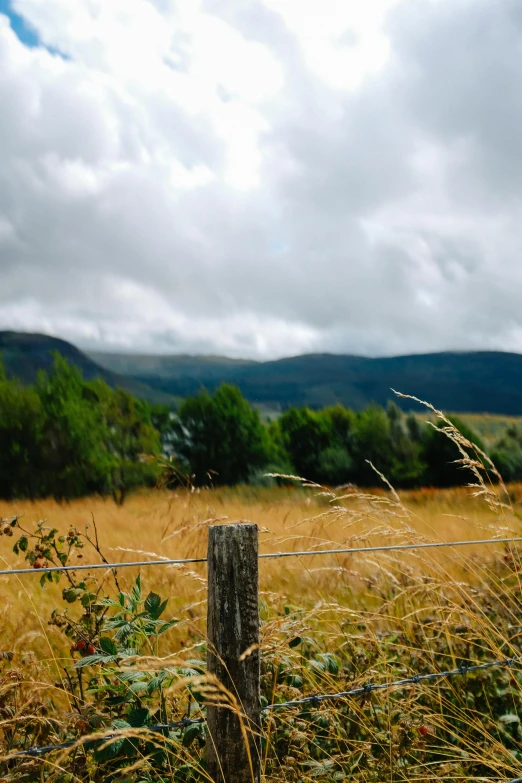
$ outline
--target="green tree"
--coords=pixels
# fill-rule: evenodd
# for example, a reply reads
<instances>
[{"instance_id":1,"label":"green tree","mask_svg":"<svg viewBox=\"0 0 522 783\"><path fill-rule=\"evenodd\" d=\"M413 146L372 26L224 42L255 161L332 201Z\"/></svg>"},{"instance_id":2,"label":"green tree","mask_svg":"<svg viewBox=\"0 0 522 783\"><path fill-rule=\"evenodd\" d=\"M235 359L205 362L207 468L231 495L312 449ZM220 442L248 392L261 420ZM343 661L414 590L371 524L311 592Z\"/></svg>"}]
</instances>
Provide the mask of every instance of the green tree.
<instances>
[{"instance_id":1,"label":"green tree","mask_svg":"<svg viewBox=\"0 0 522 783\"><path fill-rule=\"evenodd\" d=\"M0 496L7 498L53 496L59 500L65 500L89 494L110 494L121 504L129 490L137 486L155 483L157 472L153 458L161 453L159 432L154 425L155 417L165 419L165 412L153 412L148 403L137 399L121 389L112 390L103 380L85 382L80 371L57 354L51 373L41 372L34 387L24 387L14 380L8 380L0 362Z\"/></svg>"},{"instance_id":2,"label":"green tree","mask_svg":"<svg viewBox=\"0 0 522 783\"><path fill-rule=\"evenodd\" d=\"M505 482L522 481L522 431L517 427L513 426L508 428L503 437L497 443L491 455L492 460Z\"/></svg>"},{"instance_id":3,"label":"green tree","mask_svg":"<svg viewBox=\"0 0 522 783\"><path fill-rule=\"evenodd\" d=\"M160 440L161 450L164 456L169 458L173 453L173 441L172 422L175 416L170 406L161 404L152 404L149 409L150 415L150 421L152 425L158 432Z\"/></svg>"},{"instance_id":4,"label":"green tree","mask_svg":"<svg viewBox=\"0 0 522 783\"><path fill-rule=\"evenodd\" d=\"M147 402L138 399L122 389L112 389L101 379L85 385L84 395L91 391L96 407L100 411L103 426L101 435L105 457L104 462L106 473L104 483L114 499L118 504L123 504L128 492L139 486L155 484L157 476L157 470L151 457L159 456L161 452L160 435L153 423L152 409Z\"/></svg>"},{"instance_id":5,"label":"green tree","mask_svg":"<svg viewBox=\"0 0 522 783\"><path fill-rule=\"evenodd\" d=\"M294 470L285 446L283 435L280 425L279 419L270 422L265 425L266 451L266 463L264 464L250 476L250 482L261 486L281 485L285 483L284 479L276 478L272 478L266 475L267 473L286 475L292 474Z\"/></svg>"},{"instance_id":6,"label":"green tree","mask_svg":"<svg viewBox=\"0 0 522 783\"><path fill-rule=\"evenodd\" d=\"M320 481L323 477L319 465L320 455L332 445L330 423L322 413L305 408L290 408L279 418L279 426L284 446L287 452L295 473L301 477L313 481Z\"/></svg>"},{"instance_id":7,"label":"green tree","mask_svg":"<svg viewBox=\"0 0 522 783\"><path fill-rule=\"evenodd\" d=\"M104 447L103 434L104 428L100 410L85 387L80 371L57 353L51 373L39 372L36 388L45 418L43 434L43 456L45 467L44 485L47 493L60 500L65 500L105 490L108 466L108 454Z\"/></svg>"},{"instance_id":8,"label":"green tree","mask_svg":"<svg viewBox=\"0 0 522 783\"><path fill-rule=\"evenodd\" d=\"M197 484L212 483L230 485L247 481L252 472L266 464L269 457L267 432L262 424L258 413L244 398L237 387L223 383L211 396L206 390L193 397L189 397L181 404L174 427L175 438L173 443L175 453L192 475Z\"/></svg>"},{"instance_id":9,"label":"green tree","mask_svg":"<svg viewBox=\"0 0 522 783\"><path fill-rule=\"evenodd\" d=\"M379 481L378 476L372 468L370 462L389 479L393 462L392 457L391 421L383 408L374 404L358 414L354 440L355 474L355 482L363 486L375 486Z\"/></svg>"},{"instance_id":10,"label":"green tree","mask_svg":"<svg viewBox=\"0 0 522 783\"><path fill-rule=\"evenodd\" d=\"M337 486L351 482L354 475L354 461L353 457L357 417L355 412L339 404L322 409L320 415L329 434L328 445L318 454L318 475L320 483Z\"/></svg>"},{"instance_id":11,"label":"green tree","mask_svg":"<svg viewBox=\"0 0 522 783\"><path fill-rule=\"evenodd\" d=\"M154 466L144 457L158 455L160 451L159 434L152 424L150 408L147 403L136 399L121 389L112 390L103 380L84 382L80 371L66 362L62 357L56 356L52 373L40 373L35 387L45 416L42 437L45 470L43 483L46 493L63 500L94 493L111 494L117 503L123 503L128 491L137 486L154 482L156 473Z\"/></svg>"},{"instance_id":12,"label":"green tree","mask_svg":"<svg viewBox=\"0 0 522 783\"><path fill-rule=\"evenodd\" d=\"M317 472L318 482L324 485L337 486L349 483L352 477L354 468L354 462L347 449L340 446L330 446L320 452L318 457Z\"/></svg>"},{"instance_id":13,"label":"green tree","mask_svg":"<svg viewBox=\"0 0 522 783\"><path fill-rule=\"evenodd\" d=\"M428 426L424 429L422 444L422 458L426 465L426 470L424 476L424 483L431 486L445 487L466 484L474 480L474 474L469 470L458 463L462 456L456 444L441 430L446 426L441 420L436 427ZM485 450L484 445L477 434L463 421L454 415L448 417L452 424L462 435L481 449ZM475 457L473 451L468 449L469 456Z\"/></svg>"},{"instance_id":14,"label":"green tree","mask_svg":"<svg viewBox=\"0 0 522 783\"><path fill-rule=\"evenodd\" d=\"M418 486L422 483L422 479L426 469L426 465L422 458L421 429L417 427L418 423L416 418L411 416L406 419L402 411L394 402L389 402L386 412L390 425L391 455L390 473L387 477L394 486L410 488Z\"/></svg>"},{"instance_id":15,"label":"green tree","mask_svg":"<svg viewBox=\"0 0 522 783\"><path fill-rule=\"evenodd\" d=\"M352 410L346 408L340 404L325 407L320 413L324 420L329 431L331 444L345 449L349 452L353 451L355 438L355 432L357 424L357 414Z\"/></svg>"},{"instance_id":16,"label":"green tree","mask_svg":"<svg viewBox=\"0 0 522 783\"><path fill-rule=\"evenodd\" d=\"M42 476L45 469L42 451L42 438L44 427L44 416L39 398L34 389L21 386L16 380L7 380L0 361L0 497L7 499L20 498L34 499L42 494Z\"/></svg>"}]
</instances>

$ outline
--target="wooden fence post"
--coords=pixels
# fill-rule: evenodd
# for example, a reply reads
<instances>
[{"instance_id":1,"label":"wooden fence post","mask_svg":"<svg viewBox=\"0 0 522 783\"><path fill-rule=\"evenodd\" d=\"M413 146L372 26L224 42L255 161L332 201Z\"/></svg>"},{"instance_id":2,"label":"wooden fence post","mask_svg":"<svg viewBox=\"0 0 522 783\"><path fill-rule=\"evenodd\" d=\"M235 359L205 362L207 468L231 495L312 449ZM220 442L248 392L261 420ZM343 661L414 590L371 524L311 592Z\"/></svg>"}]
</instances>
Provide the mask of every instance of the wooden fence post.
<instances>
[{"instance_id":1,"label":"wooden fence post","mask_svg":"<svg viewBox=\"0 0 522 783\"><path fill-rule=\"evenodd\" d=\"M208 647L207 660L208 670L234 695L242 715L241 719L230 708L207 706L207 762L209 775L217 783L260 783L260 673L259 650L258 565L258 527L252 523L210 526L208 540L208 612L207 625Z\"/></svg>"}]
</instances>

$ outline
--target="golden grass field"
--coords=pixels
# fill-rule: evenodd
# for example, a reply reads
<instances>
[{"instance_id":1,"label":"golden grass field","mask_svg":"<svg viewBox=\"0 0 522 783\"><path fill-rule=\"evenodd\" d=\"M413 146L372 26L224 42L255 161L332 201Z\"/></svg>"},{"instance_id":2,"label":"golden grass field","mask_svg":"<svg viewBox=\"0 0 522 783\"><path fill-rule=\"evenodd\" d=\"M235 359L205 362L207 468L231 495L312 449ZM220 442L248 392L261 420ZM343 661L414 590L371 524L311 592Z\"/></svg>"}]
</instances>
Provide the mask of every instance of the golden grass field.
<instances>
[{"instance_id":1,"label":"golden grass field","mask_svg":"<svg viewBox=\"0 0 522 783\"><path fill-rule=\"evenodd\" d=\"M53 500L12 503L0 502L0 518L21 514L24 527L31 528L40 519L65 534L71 525L82 530L96 521L102 550L109 561L206 557L208 525L240 521L253 522L260 528L260 552L298 551L430 541L480 539L521 534L522 527L516 515L517 504L496 514L467 488L443 490L424 489L401 493L399 504L390 493L380 491L336 500L313 489L242 489L203 490L198 492L154 490L133 495L122 508L110 500L93 497L61 505ZM310 606L328 597L343 597L347 591L367 595L366 579L385 568L393 571L405 568L424 572L431 567L455 577L470 569L473 559L504 551L501 546L486 549L482 546L392 554L340 555L260 561L260 590L279 594L294 603ZM0 576L2 624L1 648L21 647L29 643L43 653L49 642L59 644L59 639L46 638L53 632L44 625L47 616L57 604L63 585L39 587L38 573L22 576ZM140 571L146 587L170 596L170 608L187 622L191 619L203 631L204 606L206 593L205 565L128 569L120 572L120 582L128 585ZM0 540L0 560L3 568L24 566L24 560L11 552L14 539L2 536ZM96 553L84 548L72 562L101 562ZM522 497L522 485L509 488L513 498Z\"/></svg>"},{"instance_id":2,"label":"golden grass field","mask_svg":"<svg viewBox=\"0 0 522 783\"><path fill-rule=\"evenodd\" d=\"M499 544L455 549L302 557L260 561L263 673L263 687L269 700L294 698L309 689L331 692L372 680L392 679L419 671L457 666L462 658L475 663L518 654L522 629L518 547ZM0 503L0 518L23 513L22 524L28 530L40 519L64 533L72 526L81 529L95 520L103 553L110 562L141 559L206 557L208 525L244 521L259 525L261 552L297 551L416 542L465 540L522 535L520 508L522 486L513 485L507 495L492 487L490 496L473 497L477 489L421 490L401 493L400 498L388 490L361 493L351 489L334 492L317 488L245 488L192 491L149 490L132 496L123 507L97 497L62 505L52 501ZM358 732L346 745L343 709L325 703L321 709L339 749L327 748L325 760L294 714L281 714L268 725L274 751L266 751L263 768L268 780L294 780L309 783L314 779L370 781L431 780L504 780L522 773L522 755L514 753L498 726L498 710L517 711L522 704L522 677L504 673L491 687L511 687L508 697L471 696L462 701L453 684L426 686L430 691L409 689L403 702L396 693L383 692L354 710ZM32 667L39 689L46 689L71 660L66 639L59 629L47 623L53 608L61 605L62 583L41 588L37 574L0 577L0 649L16 653L10 667ZM179 625L165 637L159 655L188 655L205 638L206 572L204 563L187 566L120 570L120 582L128 587L140 571L145 587L170 598L168 614L179 618ZM289 649L288 641L295 637L311 638L317 649L347 661L338 677L326 670L320 675L308 668L299 649ZM25 564L12 552L13 538L0 536L0 558L4 569ZM274 677L275 668L301 672L304 684L298 690L287 677ZM85 548L73 562L99 562L98 556ZM471 777L468 769L488 770L493 777ZM61 698L55 697L55 709L66 709ZM324 771L313 774L309 758ZM115 592L108 577L107 594Z\"/></svg>"},{"instance_id":3,"label":"golden grass field","mask_svg":"<svg viewBox=\"0 0 522 783\"><path fill-rule=\"evenodd\" d=\"M522 417L497 414L475 413L473 414L455 414L458 418L470 427L473 432L477 434L489 451L494 450L498 443L506 434L509 429L520 429L522 422ZM418 416L420 422L424 422L427 420L436 421L438 417L436 415L426 417L426 413L422 412Z\"/></svg>"}]
</instances>

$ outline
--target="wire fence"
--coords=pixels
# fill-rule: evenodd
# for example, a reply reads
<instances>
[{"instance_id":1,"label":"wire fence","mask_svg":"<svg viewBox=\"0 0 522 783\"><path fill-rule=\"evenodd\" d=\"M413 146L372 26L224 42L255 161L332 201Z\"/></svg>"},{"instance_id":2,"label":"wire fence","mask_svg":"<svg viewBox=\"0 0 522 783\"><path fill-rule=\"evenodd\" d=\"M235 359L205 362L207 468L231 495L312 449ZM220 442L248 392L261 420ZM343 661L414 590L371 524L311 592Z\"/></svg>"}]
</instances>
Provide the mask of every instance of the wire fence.
<instances>
[{"instance_id":1,"label":"wire fence","mask_svg":"<svg viewBox=\"0 0 522 783\"><path fill-rule=\"evenodd\" d=\"M474 545L505 544L522 543L522 537L513 537L443 542L434 542L345 548L322 550L312 550L266 553L258 554L259 559L276 559L292 557L302 557L324 555L345 555L378 552L410 551L437 548L445 548L462 547ZM0 570L0 576L53 573L59 573L103 569L119 569L133 567L158 566L170 566L194 564L207 562L207 558L197 558L171 559L166 558L159 560L149 560L122 562L86 564L67 566L52 566L33 568L12 568Z\"/></svg>"},{"instance_id":2,"label":"wire fence","mask_svg":"<svg viewBox=\"0 0 522 783\"><path fill-rule=\"evenodd\" d=\"M100 743L109 742L129 735L129 729L125 732L121 731L102 735L98 738L94 738L90 736L84 739L80 738L55 745L51 745L31 748L9 755L6 760L22 757L29 757L38 758L58 750L64 750L76 747L92 747ZM202 717L194 719L186 718L170 723L152 725L144 727L147 732L161 733L161 732L178 728L186 728L191 725L204 723L206 719ZM134 729L135 732L139 732L139 729Z\"/></svg>"},{"instance_id":3,"label":"wire fence","mask_svg":"<svg viewBox=\"0 0 522 783\"><path fill-rule=\"evenodd\" d=\"M266 712L309 705L316 708L326 701L370 696L373 692L387 690L459 676L465 676L470 673L501 667L511 668L517 664L522 664L522 656L501 659L481 664L475 664L471 665L463 662L457 668L441 671L421 673L390 682L380 683L367 683L351 690L333 693L315 694L296 700L281 702L263 706L261 711ZM93 745L93 743L106 742L129 735L128 730L102 735L99 740L94 738L72 740L58 745L35 747L13 754L8 758L14 758L24 756L39 758L51 752L83 745ZM180 728L186 728L191 725L204 723L206 718L184 718L173 723L159 724L143 727L142 732L159 732ZM516 783L515 780L507 783ZM516 781L522 781L521 777Z\"/></svg>"},{"instance_id":4,"label":"wire fence","mask_svg":"<svg viewBox=\"0 0 522 783\"><path fill-rule=\"evenodd\" d=\"M499 667L511 667L518 663L522 663L522 657L515 657L498 660L482 664L470 665L463 662L458 668L438 672L420 673L393 682L377 683L369 683L348 691L326 694L313 695L302 699L273 704L263 708L267 710L273 710L288 707L294 707L309 703L313 706L319 706L323 701L368 695L375 691L381 691L409 685L415 685L427 681L433 681L456 676L465 676L469 673Z\"/></svg>"},{"instance_id":5,"label":"wire fence","mask_svg":"<svg viewBox=\"0 0 522 783\"><path fill-rule=\"evenodd\" d=\"M433 682L499 667L511 667L522 663L522 656L496 660L481 664L470 664L463 662L456 668L447 670L418 673L392 682L374 683L370 682L350 690L333 693L315 694L291 701L280 702L263 706L262 711L266 713L308 705L317 708L325 701L338 700L369 696L374 692L387 690ZM322 550L310 550L259 554L259 559L274 559L290 557L302 557L322 555L347 555L376 552L390 552L411 551L438 548L464 547L474 545L513 544L522 542L522 537L512 537L444 542L434 542L345 548ZM184 718L172 723L156 724L136 729L100 734L100 738L95 738L91 735L59 744L31 748L11 754L3 760L8 760L22 757L41 758L52 752L83 746L87 749L101 743L107 743L126 736L153 732L159 734L177 729L185 729L194 724L203 724L206 720L205 716L197 718ZM158 566L171 566L206 563L208 558L184 558L108 563L107 562L69 566L50 566L36 569L30 568L17 568L0 570L1 576L69 572L102 569L117 569L133 567ZM505 782L508 783L522 783L522 777Z\"/></svg>"}]
</instances>

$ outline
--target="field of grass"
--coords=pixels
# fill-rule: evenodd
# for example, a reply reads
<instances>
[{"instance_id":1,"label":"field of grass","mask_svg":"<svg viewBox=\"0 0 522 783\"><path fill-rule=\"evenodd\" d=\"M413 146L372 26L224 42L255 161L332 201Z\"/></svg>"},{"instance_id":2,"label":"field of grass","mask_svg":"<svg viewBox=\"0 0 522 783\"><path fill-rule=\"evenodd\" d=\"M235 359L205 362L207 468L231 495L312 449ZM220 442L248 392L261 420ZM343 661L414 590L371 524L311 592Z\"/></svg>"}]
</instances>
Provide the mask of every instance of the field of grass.
<instances>
[{"instance_id":1,"label":"field of grass","mask_svg":"<svg viewBox=\"0 0 522 783\"><path fill-rule=\"evenodd\" d=\"M520 427L522 424L522 417L518 416L505 416L489 414L466 414L461 417L483 440L487 447L495 445L502 437L508 428L513 427Z\"/></svg>"},{"instance_id":2,"label":"field of grass","mask_svg":"<svg viewBox=\"0 0 522 783\"><path fill-rule=\"evenodd\" d=\"M319 556L260 561L262 636L262 693L268 703L320 692L344 690L369 682L383 682L418 673L519 655L522 634L521 549L500 544L452 549ZM71 527L98 531L100 549L109 561L206 556L207 526L230 521L251 521L259 524L261 552L293 551L400 543L502 537L522 534L519 514L522 486L511 486L508 495L472 497L472 489L405 492L400 499L387 490L361 494L351 489L335 493L292 488L144 492L131 498L123 508L94 497L62 506L52 501L0 505L0 518L22 513L21 526L30 531L41 518L65 535ZM325 702L315 710L284 709L266 720L263 768L268 780L309 781L315 780L393 781L412 780L508 780L522 774L522 670L491 669L454 680L375 693L365 699ZM0 659L0 731L4 755L37 744L52 744L107 727L128 707L112 707L97 694L98 680L79 695L64 623L49 623L53 610L65 608L73 622L84 610L61 599L66 580L40 588L37 571L26 576L0 576L0 651L13 654ZM160 639L148 679L163 665L171 676L164 703L133 691L154 717L179 718L197 696L183 681L187 674L198 675L205 657L206 567L198 564L188 567L161 567L121 570L118 574L121 590L129 591L140 570L145 592L153 590L170 599L166 616L180 622ZM3 780L101 781L204 780L202 730L200 726L189 740L173 732L160 762L138 745L137 757L96 757L84 751L48 755L44 760L11 760L1 765ZM14 528L14 536L0 536L0 556L3 567L20 566L24 561L11 550L20 533ZM110 572L92 572L101 586L101 595L117 596ZM86 548L72 552L70 562L99 562L99 554Z\"/></svg>"},{"instance_id":3,"label":"field of grass","mask_svg":"<svg viewBox=\"0 0 522 783\"><path fill-rule=\"evenodd\" d=\"M23 514L20 523L31 529L39 519L65 533L72 527L93 529L92 520L96 523L101 549L109 561L144 559L206 557L208 525L242 520L257 523L260 531L260 551L269 552L365 546L438 540L479 539L511 534L519 529L518 520L510 510L494 515L481 498L473 499L469 489L432 490L424 489L401 493L400 504L388 493L378 490L363 496L347 493L340 502L314 489L247 488L206 490L196 492L150 491L135 495L122 508L107 500L92 497L63 505L51 500L17 503L0 502L0 518ZM337 595L347 589L359 592L361 579L378 569L383 557L351 555L261 562L261 587L276 592L292 601L311 605L327 596ZM15 638L20 645L20 629L32 635L41 630L41 620L56 604L63 585L49 585L42 589L36 573L28 577L0 577L1 596L4 615L2 645L8 647ZM200 593L205 594L205 567L196 565L190 568L155 568L129 569L119 573L122 584L130 584L140 570L148 587L169 594L173 611L185 613ZM460 574L470 559L485 554L483 547L473 546L460 551L435 550L435 554L401 553L398 564L410 568L444 567L454 576ZM13 538L2 536L0 540L0 560L3 568L23 565L23 559L12 553ZM79 550L71 562L101 562L95 551ZM522 486L515 485L509 489L515 501L522 493Z\"/></svg>"},{"instance_id":4,"label":"field of grass","mask_svg":"<svg viewBox=\"0 0 522 783\"><path fill-rule=\"evenodd\" d=\"M493 448L496 444L504 435L507 429L511 427L518 427L522 426L522 417L497 414L481 413L457 413L458 418L466 423L481 439L488 449ZM281 410L261 404L255 406L258 410L264 422L270 422L278 419L281 414ZM431 415L425 411L414 411L415 416L418 418L419 422L423 423L428 420L436 422L436 415Z\"/></svg>"},{"instance_id":5,"label":"field of grass","mask_svg":"<svg viewBox=\"0 0 522 783\"><path fill-rule=\"evenodd\" d=\"M481 438L487 449L492 449L504 435L509 428L522 426L522 417L496 414L480 413L457 413L456 416L465 423ZM422 423L427 420L436 421L436 415L429 416L425 412L415 414Z\"/></svg>"}]
</instances>

